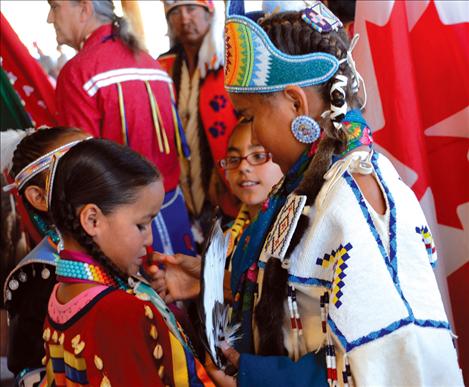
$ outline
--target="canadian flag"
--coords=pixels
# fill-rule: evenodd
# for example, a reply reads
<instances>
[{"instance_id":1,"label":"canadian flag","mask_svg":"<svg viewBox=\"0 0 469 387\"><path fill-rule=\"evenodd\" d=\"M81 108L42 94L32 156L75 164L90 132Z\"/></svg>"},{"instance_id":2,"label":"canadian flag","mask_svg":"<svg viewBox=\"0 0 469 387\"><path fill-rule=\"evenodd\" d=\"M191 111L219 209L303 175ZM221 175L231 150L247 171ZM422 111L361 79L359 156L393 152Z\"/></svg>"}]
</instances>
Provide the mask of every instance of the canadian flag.
<instances>
[{"instance_id":1,"label":"canadian flag","mask_svg":"<svg viewBox=\"0 0 469 387\"><path fill-rule=\"evenodd\" d=\"M453 319L453 329L458 336L459 359L467 385L469 382L469 152L469 1L408 0L369 1L359 0L357 4L354 30L361 35L355 54L358 68L365 81L368 98L365 115L374 131L374 138L379 150L391 159L406 183L413 189L420 201L431 227L439 255L439 261L436 273L448 314Z\"/></svg>"},{"instance_id":2,"label":"canadian flag","mask_svg":"<svg viewBox=\"0 0 469 387\"><path fill-rule=\"evenodd\" d=\"M56 119L56 111L54 89L48 79L46 74L39 64L30 54L2 13L0 13L0 64L6 73L13 87L24 104L25 109L36 128L44 125L53 126L57 124Z\"/></svg>"}]
</instances>

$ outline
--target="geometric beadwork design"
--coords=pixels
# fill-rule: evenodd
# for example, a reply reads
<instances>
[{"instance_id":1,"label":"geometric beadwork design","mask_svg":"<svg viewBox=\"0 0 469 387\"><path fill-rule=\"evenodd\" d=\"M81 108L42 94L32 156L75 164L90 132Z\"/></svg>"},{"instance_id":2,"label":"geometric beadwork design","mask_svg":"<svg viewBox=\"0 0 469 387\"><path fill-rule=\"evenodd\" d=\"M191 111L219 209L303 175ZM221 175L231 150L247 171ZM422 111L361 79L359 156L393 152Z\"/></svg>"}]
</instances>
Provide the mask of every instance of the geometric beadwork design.
<instances>
[{"instance_id":1,"label":"geometric beadwork design","mask_svg":"<svg viewBox=\"0 0 469 387\"><path fill-rule=\"evenodd\" d=\"M363 215L376 242L395 285L402 297L402 293L397 276L397 239L396 206L393 196L383 178L377 161L378 155L375 151L373 154L371 161L377 176L378 180L383 188L389 208L389 254L388 254L375 225L365 200L357 184L349 172L344 172L343 177L351 188L357 200Z\"/></svg>"},{"instance_id":2,"label":"geometric beadwork design","mask_svg":"<svg viewBox=\"0 0 469 387\"><path fill-rule=\"evenodd\" d=\"M273 45L265 31L255 22L244 15L244 9L236 9L243 2L231 1L228 6L228 14L225 26L225 88L231 93L260 93L281 91L288 85L296 85L303 87L321 84L328 81L338 70L339 64L335 56L322 52L317 52L305 55L288 55L279 50Z\"/></svg>"},{"instance_id":3,"label":"geometric beadwork design","mask_svg":"<svg viewBox=\"0 0 469 387\"><path fill-rule=\"evenodd\" d=\"M427 226L422 226L420 227L416 227L415 229L417 234L421 235L422 239L423 244L424 243L430 262L432 263L434 259L433 258L434 253L435 255L436 249L433 238L430 231Z\"/></svg>"},{"instance_id":4,"label":"geometric beadwork design","mask_svg":"<svg viewBox=\"0 0 469 387\"><path fill-rule=\"evenodd\" d=\"M302 14L302 18L305 22L316 30L321 33L325 32L336 31L343 26L342 22L321 2L317 2L309 8L305 9Z\"/></svg>"},{"instance_id":5,"label":"geometric beadwork design","mask_svg":"<svg viewBox=\"0 0 469 387\"><path fill-rule=\"evenodd\" d=\"M331 329L337 336L347 353L353 349L395 332L402 327L412 324L422 327L432 327L432 328L449 330L450 326L447 321L437 320L422 320L416 319L413 315L394 322L385 327L372 332L365 336L360 337L352 341L347 341L346 337L342 333L337 327L334 321L331 318L328 322L331 327Z\"/></svg>"},{"instance_id":6,"label":"geometric beadwork design","mask_svg":"<svg viewBox=\"0 0 469 387\"><path fill-rule=\"evenodd\" d=\"M35 160L26 166L16 175L14 184L17 190L19 190L23 187L25 183L38 174L43 171L50 167L53 156L60 157L64 155L67 151L77 144L83 140L76 140L69 143L63 145L51 151Z\"/></svg>"},{"instance_id":7,"label":"geometric beadwork design","mask_svg":"<svg viewBox=\"0 0 469 387\"><path fill-rule=\"evenodd\" d=\"M326 262L328 266L332 257L335 267L334 272L335 270L334 280L332 286L332 302L335 307L338 308L343 304L340 299L343 294L343 289L345 286L344 280L346 276L346 272L345 272L348 267L347 261L351 256L348 254L353 247L351 243L348 243L344 246L340 245L337 250L333 251L330 255L325 254L329 256L329 260L322 260L322 263Z\"/></svg>"},{"instance_id":8,"label":"geometric beadwork design","mask_svg":"<svg viewBox=\"0 0 469 387\"><path fill-rule=\"evenodd\" d=\"M289 245L295 229L306 202L306 196L300 195L290 195L279 213L270 233L268 235L266 239L264 250L268 256L274 256L282 260L283 260Z\"/></svg>"},{"instance_id":9,"label":"geometric beadwork design","mask_svg":"<svg viewBox=\"0 0 469 387\"><path fill-rule=\"evenodd\" d=\"M334 261L333 259L334 257L334 250L331 250L333 251L329 254L326 253L323 258L317 258L316 263L318 265L325 269L326 269L329 267L330 263Z\"/></svg>"}]
</instances>

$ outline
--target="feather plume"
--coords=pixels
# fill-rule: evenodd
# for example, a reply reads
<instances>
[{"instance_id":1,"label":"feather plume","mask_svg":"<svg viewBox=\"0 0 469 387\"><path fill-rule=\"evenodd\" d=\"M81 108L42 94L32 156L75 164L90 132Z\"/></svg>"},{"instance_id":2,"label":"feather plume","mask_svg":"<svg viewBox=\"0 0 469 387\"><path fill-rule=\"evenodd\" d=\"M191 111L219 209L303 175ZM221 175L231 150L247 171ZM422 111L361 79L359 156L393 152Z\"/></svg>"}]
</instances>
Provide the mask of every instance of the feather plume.
<instances>
[{"instance_id":1,"label":"feather plume","mask_svg":"<svg viewBox=\"0 0 469 387\"><path fill-rule=\"evenodd\" d=\"M228 310L228 306L223 304L224 300L223 287L223 281L226 257L229 243L229 237L224 235L221 226L221 220L217 219L214 223L213 227L207 242L207 247L202 259L201 294L201 304L202 308L201 318L205 328L205 332L207 349L217 367L223 367L226 361L223 356L219 348L221 342L225 341L232 345L239 338L237 333L240 327L239 323L231 327Z\"/></svg>"}]
</instances>

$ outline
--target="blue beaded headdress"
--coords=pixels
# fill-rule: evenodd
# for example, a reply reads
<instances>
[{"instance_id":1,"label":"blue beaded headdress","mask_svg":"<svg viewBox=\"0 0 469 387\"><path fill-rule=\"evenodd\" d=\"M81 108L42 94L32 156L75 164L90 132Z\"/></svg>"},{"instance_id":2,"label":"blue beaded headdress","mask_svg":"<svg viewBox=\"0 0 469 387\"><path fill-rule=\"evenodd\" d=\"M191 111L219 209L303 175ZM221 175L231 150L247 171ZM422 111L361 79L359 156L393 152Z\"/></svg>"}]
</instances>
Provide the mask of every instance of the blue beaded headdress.
<instances>
[{"instance_id":1,"label":"blue beaded headdress","mask_svg":"<svg viewBox=\"0 0 469 387\"><path fill-rule=\"evenodd\" d=\"M227 19L225 25L225 44L226 48L225 69L225 87L229 93L265 93L281 91L288 85L296 85L303 87L321 84L328 81L337 71L339 67L339 60L334 56L327 53L318 52L305 55L289 55L282 52L273 45L265 31L254 21L249 18L244 11L244 0L238 1L230 0L227 5Z\"/></svg>"}]
</instances>

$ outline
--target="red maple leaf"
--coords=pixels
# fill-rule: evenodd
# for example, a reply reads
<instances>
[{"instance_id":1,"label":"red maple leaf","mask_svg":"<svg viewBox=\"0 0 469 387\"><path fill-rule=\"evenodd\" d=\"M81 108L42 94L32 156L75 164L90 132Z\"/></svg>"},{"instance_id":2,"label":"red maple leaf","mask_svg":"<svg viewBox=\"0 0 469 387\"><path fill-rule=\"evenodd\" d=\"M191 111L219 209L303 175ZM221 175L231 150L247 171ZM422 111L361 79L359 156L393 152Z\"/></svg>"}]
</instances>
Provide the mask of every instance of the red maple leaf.
<instances>
[{"instance_id":1,"label":"red maple leaf","mask_svg":"<svg viewBox=\"0 0 469 387\"><path fill-rule=\"evenodd\" d=\"M382 27L369 22L366 24L375 71L381 98L385 124L383 128L375 133L374 140L399 160L417 173L418 179L412 187L419 200L430 186L434 196L438 223L462 229L462 225L456 213L457 206L469 201L469 165L467 157L469 146L469 139L460 137L432 136L425 135L424 131L469 106L469 47L466 40L469 35L469 23L443 25L432 0L413 29L409 31L406 10L406 1L396 1L387 24ZM469 124L465 123L466 127L469 132Z\"/></svg>"}]
</instances>

